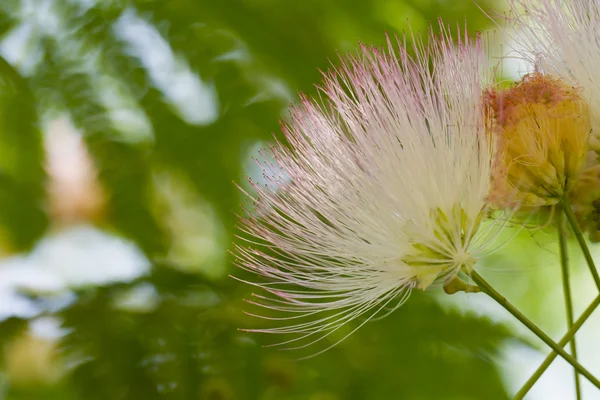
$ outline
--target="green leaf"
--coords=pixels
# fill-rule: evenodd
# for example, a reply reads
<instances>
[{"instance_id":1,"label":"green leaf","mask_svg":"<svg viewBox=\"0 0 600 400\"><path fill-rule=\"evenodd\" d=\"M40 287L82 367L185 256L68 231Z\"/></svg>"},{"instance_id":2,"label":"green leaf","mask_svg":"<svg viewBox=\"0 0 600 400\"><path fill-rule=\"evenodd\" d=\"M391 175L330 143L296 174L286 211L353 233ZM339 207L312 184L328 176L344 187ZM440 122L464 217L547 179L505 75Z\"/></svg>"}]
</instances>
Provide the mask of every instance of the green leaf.
<instances>
[{"instance_id":1,"label":"green leaf","mask_svg":"<svg viewBox=\"0 0 600 400\"><path fill-rule=\"evenodd\" d=\"M37 105L27 82L4 59L0 58L0 224L9 237L9 243L17 249L29 248L43 233L47 224L47 218L42 207L46 177L43 166L44 156L37 112Z\"/></svg>"}]
</instances>

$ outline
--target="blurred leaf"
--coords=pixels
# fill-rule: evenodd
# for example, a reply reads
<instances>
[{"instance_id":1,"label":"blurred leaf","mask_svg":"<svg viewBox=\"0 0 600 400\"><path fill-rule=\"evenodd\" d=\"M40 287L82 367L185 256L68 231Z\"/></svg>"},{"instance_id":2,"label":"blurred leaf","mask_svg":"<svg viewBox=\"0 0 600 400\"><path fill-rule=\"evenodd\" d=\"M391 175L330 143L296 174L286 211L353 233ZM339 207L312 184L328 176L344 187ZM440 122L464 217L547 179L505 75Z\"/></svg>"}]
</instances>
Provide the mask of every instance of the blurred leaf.
<instances>
[{"instance_id":1,"label":"blurred leaf","mask_svg":"<svg viewBox=\"0 0 600 400\"><path fill-rule=\"evenodd\" d=\"M109 192L109 221L122 232L135 240L147 254L163 254L167 246L164 235L150 212L148 203L150 178L149 163L149 150L144 146L136 146L119 140L120 134L114 130L104 107L96 101L95 93L88 74L78 72L77 65L72 65L56 56L56 52L49 51L45 61L45 74L39 77L39 87L51 92L45 94L53 99L53 106L66 109L76 125L82 132L99 172L100 179ZM49 42L50 51L60 44Z\"/></svg>"},{"instance_id":2,"label":"blurred leaf","mask_svg":"<svg viewBox=\"0 0 600 400\"><path fill-rule=\"evenodd\" d=\"M44 196L45 174L43 167L44 158L36 104L28 83L4 59L0 58L0 223L10 238L9 242L18 249L29 248L41 235L46 228L47 220L41 204Z\"/></svg>"},{"instance_id":3,"label":"blurred leaf","mask_svg":"<svg viewBox=\"0 0 600 400\"><path fill-rule=\"evenodd\" d=\"M15 337L20 334L26 329L27 325L27 321L23 319L17 318L12 317L5 320L0 324L0 359L4 361L4 354L6 349L6 345ZM6 369L3 366L2 370ZM1 389L0 393L2 393Z\"/></svg>"},{"instance_id":4,"label":"blurred leaf","mask_svg":"<svg viewBox=\"0 0 600 400\"><path fill-rule=\"evenodd\" d=\"M64 344L69 355L84 362L73 371L72 379L82 397L93 399L99 398L134 399L143 394L147 398L185 399L189 398L246 399L302 399L325 394L337 399L389 399L390 394L403 399L508 399L494 363L500 344L512 336L506 328L480 318L443 311L435 301L423 295L414 296L402 309L383 321L369 324L343 343L324 354L306 361L294 361L298 354L260 348L256 342L265 338L236 331L237 325L243 323L234 303L226 302L216 290L195 277L159 268L150 282L155 282L162 302L150 313L135 313L113 309L114 294L127 288L121 285L84 294L79 302L64 313L65 327L74 328Z\"/></svg>"}]
</instances>

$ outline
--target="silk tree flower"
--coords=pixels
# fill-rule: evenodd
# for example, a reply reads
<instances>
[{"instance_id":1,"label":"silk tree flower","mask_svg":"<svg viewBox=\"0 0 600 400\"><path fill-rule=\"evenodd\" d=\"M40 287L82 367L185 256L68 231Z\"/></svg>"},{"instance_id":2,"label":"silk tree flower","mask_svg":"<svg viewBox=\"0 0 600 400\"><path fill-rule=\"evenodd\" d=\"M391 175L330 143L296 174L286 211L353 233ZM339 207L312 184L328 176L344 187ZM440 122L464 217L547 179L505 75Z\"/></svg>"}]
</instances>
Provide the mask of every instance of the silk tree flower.
<instances>
[{"instance_id":1,"label":"silk tree flower","mask_svg":"<svg viewBox=\"0 0 600 400\"><path fill-rule=\"evenodd\" d=\"M491 78L481 38L470 39L464 34L455 46L447 30L439 36L431 34L428 46L416 39L411 51L398 42L399 50L389 41L385 50L362 46L357 55L344 57L340 68L324 74L320 101L303 96L301 104L292 108L291 118L282 126L288 145L277 142L271 150L273 163L259 161L267 184L253 184L256 210L241 220L242 232L253 237L237 248L237 265L261 277L250 283L263 289L251 302L284 314L280 317L265 317L283 322L284 326L253 331L295 334L293 348L305 347L330 335L351 320L361 317L360 327L374 316L396 309L405 302L412 290L444 285L448 292L471 288L456 277L460 272L469 273L503 225L498 219L483 225L482 221L489 213L487 199L496 144L488 133L482 95Z\"/></svg>"},{"instance_id":2,"label":"silk tree flower","mask_svg":"<svg viewBox=\"0 0 600 400\"><path fill-rule=\"evenodd\" d=\"M539 71L554 75L565 81L568 85L580 87L584 98L590 105L592 127L591 146L594 151L600 151L600 74L597 69L600 64L600 3L596 0L542 0L533 2L524 0L511 0L512 14L512 22L519 32L518 39L525 48L520 54L534 64Z\"/></svg>"},{"instance_id":3,"label":"silk tree flower","mask_svg":"<svg viewBox=\"0 0 600 400\"><path fill-rule=\"evenodd\" d=\"M579 89L568 85L558 79L539 73L534 73L525 76L512 87L501 89L488 89L485 96L493 117L493 133L499 137L497 156L498 160L494 168L490 201L500 206L505 206L515 203L522 207L538 207L557 204L575 185L585 165L589 147L590 123L588 104L581 95Z\"/></svg>"}]
</instances>

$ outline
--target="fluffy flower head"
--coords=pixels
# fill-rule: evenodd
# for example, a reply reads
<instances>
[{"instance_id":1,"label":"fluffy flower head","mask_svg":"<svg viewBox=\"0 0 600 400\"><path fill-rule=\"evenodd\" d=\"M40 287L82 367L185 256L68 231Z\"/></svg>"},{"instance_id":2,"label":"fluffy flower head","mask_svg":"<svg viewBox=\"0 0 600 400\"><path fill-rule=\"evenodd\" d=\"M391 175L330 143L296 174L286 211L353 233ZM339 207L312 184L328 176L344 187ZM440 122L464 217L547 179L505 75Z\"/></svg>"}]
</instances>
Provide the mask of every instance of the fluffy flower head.
<instances>
[{"instance_id":1,"label":"fluffy flower head","mask_svg":"<svg viewBox=\"0 0 600 400\"><path fill-rule=\"evenodd\" d=\"M521 41L527 50L521 55L533 62L538 70L559 77L572 86L576 85L582 89L582 95L590 106L592 130L591 145L594 150L600 150L600 76L598 69L600 62L600 3L596 0L541 0L533 2L524 0L511 0L515 25L523 37Z\"/></svg>"},{"instance_id":2,"label":"fluffy flower head","mask_svg":"<svg viewBox=\"0 0 600 400\"><path fill-rule=\"evenodd\" d=\"M257 295L256 303L287 314L287 326L262 331L296 333L305 346L326 336L356 317L364 316L363 323L386 308L401 305L413 288L425 289L433 284L451 282L461 270L470 271L495 228L478 229L484 216L494 155L494 144L486 129L481 86L487 83L486 59L480 39L471 40L465 35L455 47L448 33L439 36L431 35L428 46L417 40L413 57L401 44L398 52L389 41L387 51L363 46L358 55L344 58L342 67L326 74L322 92L326 100L320 103L303 97L301 105L292 109L290 121L283 127L289 146L278 144L272 148L274 164L262 163L266 185L255 185L257 207L265 212L242 221L243 230L257 239L238 249L238 265L267 279L252 283L265 289L269 295Z\"/></svg>"}]
</instances>

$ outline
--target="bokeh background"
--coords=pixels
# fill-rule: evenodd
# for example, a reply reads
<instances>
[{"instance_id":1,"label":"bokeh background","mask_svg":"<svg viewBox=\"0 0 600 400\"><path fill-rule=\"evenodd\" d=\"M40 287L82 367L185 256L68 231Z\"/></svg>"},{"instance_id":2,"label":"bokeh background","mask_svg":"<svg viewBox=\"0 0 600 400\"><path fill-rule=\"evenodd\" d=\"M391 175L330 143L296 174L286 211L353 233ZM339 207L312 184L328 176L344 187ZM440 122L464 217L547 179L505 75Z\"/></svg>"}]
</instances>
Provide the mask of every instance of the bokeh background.
<instances>
[{"instance_id":1,"label":"bokeh background","mask_svg":"<svg viewBox=\"0 0 600 400\"><path fill-rule=\"evenodd\" d=\"M402 309L383 320L370 323L332 350L309 360L297 361L298 354L266 347L274 338L238 331L264 323L243 313L251 289L228 276L246 277L231 264L236 218L247 200L233 182L246 186L247 175L260 180L260 171L251 160L280 133L279 122L299 91L315 95L321 70L338 63L338 54L355 49L359 41L379 45L385 42L384 32L401 34L411 27L418 36L440 17L450 24L466 25L471 33L495 28L483 11L503 11L501 2L461 0L1 0L0 13L0 399L208 399L212 400L471 399L508 399L548 351L482 295L415 294ZM554 239L544 231L524 232L488 260L486 275L533 319L557 337L564 331L564 315ZM533 390L531 399L572 399L572 374L559 360ZM578 267L576 306L580 311L594 294L584 269ZM585 327L580 345L592 344L590 351L581 351L583 364L600 367L591 328ZM515 60L506 59L507 77L523 72ZM496 49L501 56L514 47L508 42ZM353 328L327 338L333 344Z\"/></svg>"}]
</instances>

